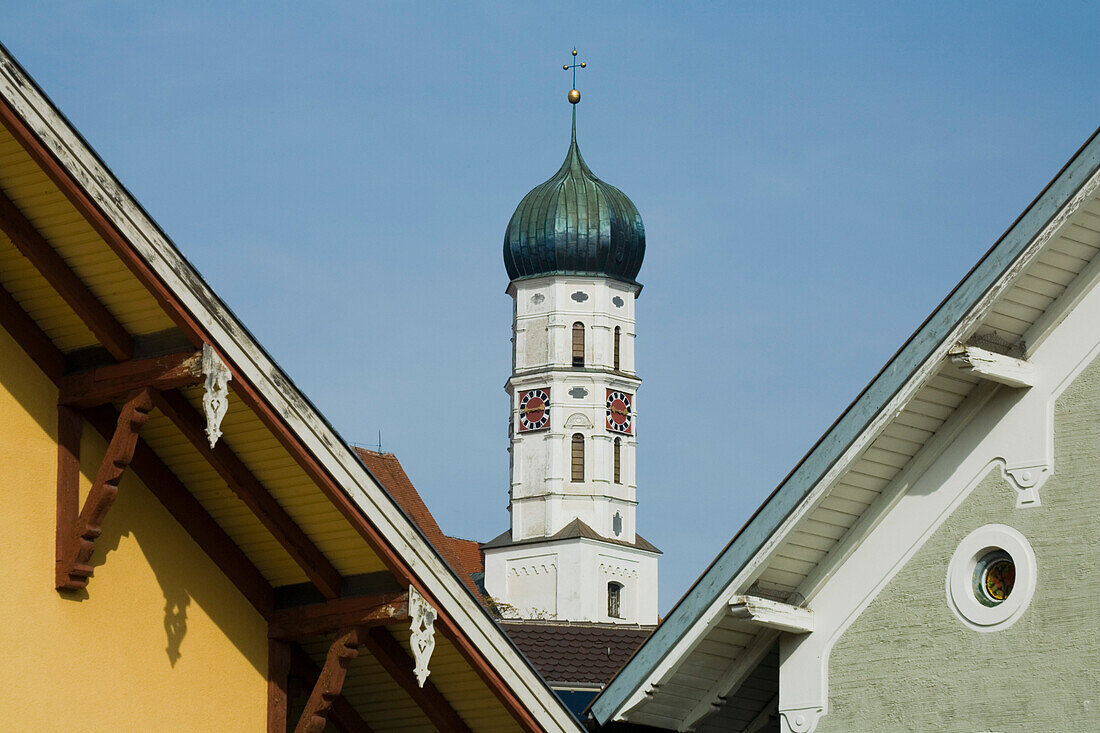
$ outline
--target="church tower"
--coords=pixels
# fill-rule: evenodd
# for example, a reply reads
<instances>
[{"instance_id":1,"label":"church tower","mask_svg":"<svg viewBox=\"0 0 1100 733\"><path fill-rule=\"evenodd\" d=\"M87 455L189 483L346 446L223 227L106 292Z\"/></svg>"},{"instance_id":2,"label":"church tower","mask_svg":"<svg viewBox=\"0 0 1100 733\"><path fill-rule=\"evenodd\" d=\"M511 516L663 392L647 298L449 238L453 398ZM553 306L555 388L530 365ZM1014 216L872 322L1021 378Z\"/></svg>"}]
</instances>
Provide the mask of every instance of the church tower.
<instances>
[{"instance_id":1,"label":"church tower","mask_svg":"<svg viewBox=\"0 0 1100 733\"><path fill-rule=\"evenodd\" d=\"M576 137L576 105L580 95L574 88L568 98L574 104L571 141L562 168L523 198L509 222L504 241L504 261L510 280L507 291L513 300L512 374L505 387L510 399L510 530L484 545L486 590L508 617L636 624L657 623L657 549L637 535L635 460L640 380L635 371L635 301L642 288L636 280L645 250L644 226L637 209L624 193L596 177L582 159Z\"/></svg>"}]
</instances>

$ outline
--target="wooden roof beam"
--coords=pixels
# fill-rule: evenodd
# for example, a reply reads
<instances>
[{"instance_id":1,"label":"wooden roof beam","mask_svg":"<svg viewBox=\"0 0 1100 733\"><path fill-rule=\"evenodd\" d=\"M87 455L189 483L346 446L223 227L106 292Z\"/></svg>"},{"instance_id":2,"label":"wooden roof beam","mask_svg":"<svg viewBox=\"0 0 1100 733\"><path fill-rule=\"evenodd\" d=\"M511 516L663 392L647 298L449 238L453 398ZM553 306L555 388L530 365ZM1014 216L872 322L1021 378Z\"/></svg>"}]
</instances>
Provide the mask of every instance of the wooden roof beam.
<instances>
[{"instance_id":1,"label":"wooden roof beam","mask_svg":"<svg viewBox=\"0 0 1100 733\"><path fill-rule=\"evenodd\" d=\"M269 637L292 640L321 635L353 626L365 626L409 622L407 593L388 593L384 594L334 600L327 602L274 611L269 624Z\"/></svg>"},{"instance_id":2,"label":"wooden roof beam","mask_svg":"<svg viewBox=\"0 0 1100 733\"><path fill-rule=\"evenodd\" d=\"M64 376L60 384L59 404L89 407L116 401L138 388L151 387L159 391L176 389L201 383L204 378L202 370L202 352L191 350L144 359L134 360Z\"/></svg>"},{"instance_id":3,"label":"wooden roof beam","mask_svg":"<svg viewBox=\"0 0 1100 733\"><path fill-rule=\"evenodd\" d=\"M952 363L962 371L976 377L1006 385L1015 388L1028 388L1036 384L1037 374L1036 367L1030 362L972 346L959 343L950 349L949 354Z\"/></svg>"},{"instance_id":4,"label":"wooden roof beam","mask_svg":"<svg viewBox=\"0 0 1100 733\"><path fill-rule=\"evenodd\" d=\"M414 672L415 663L404 648L390 632L383 627L377 626L367 630L360 638L361 642L390 675L406 692L439 730L455 733L470 733L469 727L433 683L429 680L425 681L423 687L420 686Z\"/></svg>"},{"instance_id":5,"label":"wooden roof beam","mask_svg":"<svg viewBox=\"0 0 1100 733\"><path fill-rule=\"evenodd\" d=\"M211 447L205 431L205 420L180 392L164 392L155 394L155 404L176 426L297 563L322 594L329 599L339 598L343 578L338 571L242 461L223 440Z\"/></svg>"},{"instance_id":6,"label":"wooden roof beam","mask_svg":"<svg viewBox=\"0 0 1100 733\"><path fill-rule=\"evenodd\" d=\"M65 358L61 352L7 290L0 286L0 326L8 332L39 367L55 384L59 383L65 368Z\"/></svg>"},{"instance_id":7,"label":"wooden roof beam","mask_svg":"<svg viewBox=\"0 0 1100 733\"><path fill-rule=\"evenodd\" d=\"M274 595L271 585L244 553L188 490L182 482L146 443L138 442L130 465L135 474L182 528L191 536L199 547L229 579L249 602L265 619L270 617ZM118 414L110 405L104 405L84 412L84 416L93 427L106 437L110 436Z\"/></svg>"},{"instance_id":8,"label":"wooden roof beam","mask_svg":"<svg viewBox=\"0 0 1100 733\"><path fill-rule=\"evenodd\" d=\"M798 634L811 633L814 628L814 615L812 610L784 603L749 595L734 595L729 602L729 610L732 617L745 620L759 627Z\"/></svg>"},{"instance_id":9,"label":"wooden roof beam","mask_svg":"<svg viewBox=\"0 0 1100 733\"><path fill-rule=\"evenodd\" d=\"M133 354L134 346L133 339L121 324L106 308L11 200L0 190L0 227L18 249L34 266L74 311L115 359L121 361L129 360Z\"/></svg>"}]
</instances>

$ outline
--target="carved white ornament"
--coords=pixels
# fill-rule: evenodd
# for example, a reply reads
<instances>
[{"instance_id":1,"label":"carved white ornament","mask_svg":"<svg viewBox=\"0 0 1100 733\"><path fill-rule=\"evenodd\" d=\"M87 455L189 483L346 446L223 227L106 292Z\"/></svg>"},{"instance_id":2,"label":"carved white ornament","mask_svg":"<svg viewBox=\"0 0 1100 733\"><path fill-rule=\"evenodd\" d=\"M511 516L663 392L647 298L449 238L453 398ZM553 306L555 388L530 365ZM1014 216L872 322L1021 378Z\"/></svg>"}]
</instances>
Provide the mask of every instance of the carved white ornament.
<instances>
[{"instance_id":1,"label":"carved white ornament","mask_svg":"<svg viewBox=\"0 0 1100 733\"><path fill-rule=\"evenodd\" d=\"M206 421L206 434L212 449L222 434L220 427L228 409L228 383L232 377L228 368L209 345L204 343L202 350L202 371L205 376L205 389L203 399L203 404Z\"/></svg>"},{"instance_id":2,"label":"carved white ornament","mask_svg":"<svg viewBox=\"0 0 1100 733\"><path fill-rule=\"evenodd\" d=\"M434 623L437 617L437 613L426 600L414 587L410 586L408 595L409 601L409 611L411 619L411 645L415 663L414 671L420 687L422 687L430 673L428 663L435 647L434 632Z\"/></svg>"}]
</instances>

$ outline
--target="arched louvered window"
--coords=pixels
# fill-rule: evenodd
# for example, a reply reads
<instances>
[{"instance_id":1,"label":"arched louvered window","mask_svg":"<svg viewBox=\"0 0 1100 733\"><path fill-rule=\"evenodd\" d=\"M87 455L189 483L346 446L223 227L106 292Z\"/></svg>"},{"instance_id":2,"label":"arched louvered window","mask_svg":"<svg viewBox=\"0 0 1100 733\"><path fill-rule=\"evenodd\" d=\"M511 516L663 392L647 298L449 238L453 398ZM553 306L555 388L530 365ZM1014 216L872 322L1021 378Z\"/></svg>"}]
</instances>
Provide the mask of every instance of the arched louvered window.
<instances>
[{"instance_id":1,"label":"arched louvered window","mask_svg":"<svg viewBox=\"0 0 1100 733\"><path fill-rule=\"evenodd\" d=\"M575 433L572 437L571 444L571 482L584 482L584 455L585 451L584 438L583 434L579 433Z\"/></svg>"},{"instance_id":2,"label":"arched louvered window","mask_svg":"<svg viewBox=\"0 0 1100 733\"><path fill-rule=\"evenodd\" d=\"M583 367L585 363L585 327L583 323L579 322L575 322L572 327L572 365L575 367Z\"/></svg>"},{"instance_id":3,"label":"arched louvered window","mask_svg":"<svg viewBox=\"0 0 1100 733\"><path fill-rule=\"evenodd\" d=\"M613 445L613 480L615 484L621 484L621 438L615 437Z\"/></svg>"},{"instance_id":4,"label":"arched louvered window","mask_svg":"<svg viewBox=\"0 0 1100 733\"><path fill-rule=\"evenodd\" d=\"M615 582L609 582L607 586L607 596L608 600L607 607L608 616L614 618L622 618L621 613L621 598L622 584Z\"/></svg>"},{"instance_id":5,"label":"arched louvered window","mask_svg":"<svg viewBox=\"0 0 1100 733\"><path fill-rule=\"evenodd\" d=\"M613 359L613 367L616 371L620 370L620 353L621 331L620 327L616 326L614 330Z\"/></svg>"}]
</instances>

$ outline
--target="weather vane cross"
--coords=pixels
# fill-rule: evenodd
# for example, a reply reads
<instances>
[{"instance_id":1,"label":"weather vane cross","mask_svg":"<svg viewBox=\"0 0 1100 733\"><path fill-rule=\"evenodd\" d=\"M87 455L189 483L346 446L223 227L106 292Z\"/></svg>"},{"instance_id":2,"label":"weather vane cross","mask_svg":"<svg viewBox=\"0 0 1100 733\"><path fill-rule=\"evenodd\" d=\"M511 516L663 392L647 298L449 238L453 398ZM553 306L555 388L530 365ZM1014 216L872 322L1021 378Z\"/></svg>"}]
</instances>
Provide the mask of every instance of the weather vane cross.
<instances>
[{"instance_id":1,"label":"weather vane cross","mask_svg":"<svg viewBox=\"0 0 1100 733\"><path fill-rule=\"evenodd\" d=\"M572 70L572 88L568 95L569 101L574 105L578 103L580 99L580 94L576 87L576 71L577 67L586 68L586 62L577 62L577 49L572 49L573 63L563 65L563 70Z\"/></svg>"}]
</instances>

